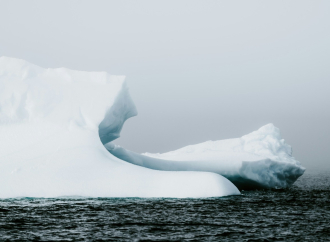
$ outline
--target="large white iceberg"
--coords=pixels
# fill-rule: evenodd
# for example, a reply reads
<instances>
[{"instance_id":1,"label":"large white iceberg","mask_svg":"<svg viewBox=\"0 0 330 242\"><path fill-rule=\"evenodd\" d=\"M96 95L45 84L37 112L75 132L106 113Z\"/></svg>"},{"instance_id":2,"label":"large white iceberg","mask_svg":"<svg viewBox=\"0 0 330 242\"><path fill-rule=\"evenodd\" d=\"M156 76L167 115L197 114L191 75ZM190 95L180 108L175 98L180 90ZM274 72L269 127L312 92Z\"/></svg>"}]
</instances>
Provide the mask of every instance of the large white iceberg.
<instances>
[{"instance_id":1,"label":"large white iceberg","mask_svg":"<svg viewBox=\"0 0 330 242\"><path fill-rule=\"evenodd\" d=\"M293 184L304 172L305 168L301 166L299 161L295 160L292 156L292 148L281 138L279 130L272 124L268 124L253 132L240 138L215 141L208 141L200 144L192 145L170 152L162 154L155 154L147 153L140 155L111 143L105 145L108 150L117 157L130 163L157 170L178 171L205 171L214 172L227 178L232 182L240 189L273 188L286 188Z\"/></svg>"},{"instance_id":2,"label":"large white iceberg","mask_svg":"<svg viewBox=\"0 0 330 242\"><path fill-rule=\"evenodd\" d=\"M45 69L21 60L1 56L0 61L0 198L17 197L48 197L71 196L114 197L209 197L233 195L240 194L239 190L228 180L222 176L213 172L187 171L158 171L131 164L116 157L107 151L104 145L118 137L125 120L137 114L136 109L129 95L123 76L111 76L104 72L91 72L75 71L64 68L50 69Z\"/></svg>"}]
</instances>

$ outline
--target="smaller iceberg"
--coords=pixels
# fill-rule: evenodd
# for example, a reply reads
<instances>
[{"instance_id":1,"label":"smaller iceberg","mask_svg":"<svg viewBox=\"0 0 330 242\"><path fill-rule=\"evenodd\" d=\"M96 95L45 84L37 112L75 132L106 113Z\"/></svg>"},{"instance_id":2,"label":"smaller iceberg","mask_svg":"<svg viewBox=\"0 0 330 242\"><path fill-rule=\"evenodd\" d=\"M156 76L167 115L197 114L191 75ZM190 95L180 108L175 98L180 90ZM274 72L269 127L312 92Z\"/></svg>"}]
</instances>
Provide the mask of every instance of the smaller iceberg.
<instances>
[{"instance_id":1,"label":"smaller iceberg","mask_svg":"<svg viewBox=\"0 0 330 242\"><path fill-rule=\"evenodd\" d=\"M161 154L157 154L145 153L141 155L125 149L111 143L105 145L108 151L120 159L137 165L156 170L175 171L205 171L217 173L225 177L229 180L241 190L246 190L264 188L286 188L293 184L304 172L305 168L301 166L299 161L292 157L292 149L281 137L279 129L272 124L267 124L259 129L240 138L206 142L194 145L190 145L177 150Z\"/></svg>"}]
</instances>

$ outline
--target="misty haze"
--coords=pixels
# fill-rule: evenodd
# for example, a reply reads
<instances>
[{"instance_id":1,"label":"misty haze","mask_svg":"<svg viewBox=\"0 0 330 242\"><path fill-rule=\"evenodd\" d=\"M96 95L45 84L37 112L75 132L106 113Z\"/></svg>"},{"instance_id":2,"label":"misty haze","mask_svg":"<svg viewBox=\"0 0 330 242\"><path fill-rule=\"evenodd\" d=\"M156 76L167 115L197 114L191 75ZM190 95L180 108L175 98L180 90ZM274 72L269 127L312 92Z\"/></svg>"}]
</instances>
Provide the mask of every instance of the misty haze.
<instances>
[{"instance_id":1,"label":"misty haze","mask_svg":"<svg viewBox=\"0 0 330 242\"><path fill-rule=\"evenodd\" d=\"M330 177L329 131L330 115L330 24L330 1L220 1L212 0L202 1L100 0L44 1L36 0L18 1L0 0L0 241L76 241L243 241L252 239L259 241L327 241L330 237L330 209L329 205Z\"/></svg>"}]
</instances>

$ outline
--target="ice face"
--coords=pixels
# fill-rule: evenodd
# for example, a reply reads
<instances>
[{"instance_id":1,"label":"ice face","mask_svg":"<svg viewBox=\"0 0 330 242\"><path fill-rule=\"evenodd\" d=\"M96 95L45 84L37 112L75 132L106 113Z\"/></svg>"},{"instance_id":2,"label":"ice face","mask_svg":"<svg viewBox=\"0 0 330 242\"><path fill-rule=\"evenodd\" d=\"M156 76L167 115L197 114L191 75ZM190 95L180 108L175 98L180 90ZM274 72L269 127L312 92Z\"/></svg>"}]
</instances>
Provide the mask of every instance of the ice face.
<instances>
[{"instance_id":1,"label":"ice face","mask_svg":"<svg viewBox=\"0 0 330 242\"><path fill-rule=\"evenodd\" d=\"M107 144L106 148L117 157L131 163L145 167L158 170L179 171L205 171L214 172L227 178L241 189L272 188L286 188L293 184L304 172L305 168L301 166L299 161L295 160L292 156L291 147L281 138L279 130L272 124L268 124L253 132L240 138L216 141L208 141L200 144L192 145L173 151L162 154L153 154L147 153L140 155L111 144Z\"/></svg>"},{"instance_id":2,"label":"ice face","mask_svg":"<svg viewBox=\"0 0 330 242\"><path fill-rule=\"evenodd\" d=\"M71 196L112 197L214 197L241 194L238 190L229 180L218 174L210 172L184 171L158 171L131 164L110 154L103 145L119 137L121 129L125 120L137 114L136 108L130 97L123 76L112 76L104 72L91 72L75 71L64 68L46 69L36 66L25 61L1 56L0 63L0 198L17 197L48 197Z\"/></svg>"}]
</instances>

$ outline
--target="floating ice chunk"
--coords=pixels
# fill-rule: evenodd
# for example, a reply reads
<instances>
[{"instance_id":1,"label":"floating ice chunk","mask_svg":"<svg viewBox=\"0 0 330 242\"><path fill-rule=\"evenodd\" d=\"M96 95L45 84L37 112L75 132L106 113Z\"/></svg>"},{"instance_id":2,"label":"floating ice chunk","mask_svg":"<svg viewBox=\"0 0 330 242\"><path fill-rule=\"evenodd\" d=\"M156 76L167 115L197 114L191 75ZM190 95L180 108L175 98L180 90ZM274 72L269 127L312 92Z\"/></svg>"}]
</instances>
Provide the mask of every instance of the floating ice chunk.
<instances>
[{"instance_id":1,"label":"floating ice chunk","mask_svg":"<svg viewBox=\"0 0 330 242\"><path fill-rule=\"evenodd\" d=\"M215 141L208 141L200 144L192 145L173 151L162 154L155 154L147 153L140 155L111 144L107 144L106 147L112 154L121 159L134 164L158 170L179 171L205 171L214 172L227 178L235 184L239 189L274 188L285 188L291 185L303 174L305 170L298 161L291 156L291 147L281 138L279 130L272 124L268 124L253 132L240 138Z\"/></svg>"},{"instance_id":2,"label":"floating ice chunk","mask_svg":"<svg viewBox=\"0 0 330 242\"><path fill-rule=\"evenodd\" d=\"M227 179L217 174L208 172L179 172L157 171L133 165L117 158L108 152L102 144L113 140L118 137L125 120L137 114L136 108L129 95L123 76L112 76L104 72L91 72L75 71L64 68L50 69L44 69L22 60L5 57L0 57L0 198L17 197L47 197L70 196L113 197L214 197L240 194L236 187Z\"/></svg>"}]
</instances>

